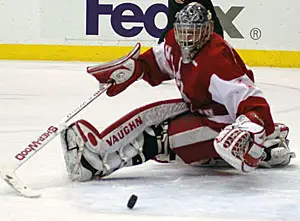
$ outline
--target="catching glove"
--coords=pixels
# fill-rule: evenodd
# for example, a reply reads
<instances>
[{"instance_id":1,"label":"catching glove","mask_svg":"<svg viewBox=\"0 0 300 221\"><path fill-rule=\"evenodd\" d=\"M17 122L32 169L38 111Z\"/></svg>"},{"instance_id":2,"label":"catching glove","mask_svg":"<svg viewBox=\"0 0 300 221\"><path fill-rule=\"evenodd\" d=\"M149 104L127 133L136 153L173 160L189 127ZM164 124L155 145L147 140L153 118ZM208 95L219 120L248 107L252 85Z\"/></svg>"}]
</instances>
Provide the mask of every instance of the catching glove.
<instances>
[{"instance_id":1,"label":"catching glove","mask_svg":"<svg viewBox=\"0 0 300 221\"><path fill-rule=\"evenodd\" d=\"M140 54L140 49L141 45L138 43L128 55L117 60L102 64L94 66L87 67L87 72L92 75L101 83L107 83L112 82L113 84L106 92L108 96L114 96L125 90L127 87L140 78L142 78L143 73L142 68L140 64L137 60Z\"/></svg>"}]
</instances>

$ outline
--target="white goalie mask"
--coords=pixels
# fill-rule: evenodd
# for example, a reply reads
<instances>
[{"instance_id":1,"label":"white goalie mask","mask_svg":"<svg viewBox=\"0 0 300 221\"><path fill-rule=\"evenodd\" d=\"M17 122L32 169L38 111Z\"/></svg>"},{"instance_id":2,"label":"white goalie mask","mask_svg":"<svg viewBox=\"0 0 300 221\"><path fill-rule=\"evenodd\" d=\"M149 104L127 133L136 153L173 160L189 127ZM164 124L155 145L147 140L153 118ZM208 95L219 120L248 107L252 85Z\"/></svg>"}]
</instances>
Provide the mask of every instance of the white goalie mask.
<instances>
[{"instance_id":1,"label":"white goalie mask","mask_svg":"<svg viewBox=\"0 0 300 221\"><path fill-rule=\"evenodd\" d=\"M203 45L209 41L213 32L213 25L212 16L209 10L200 4L196 2L192 2L184 7L181 11L176 14L176 19L174 23L175 38L181 49L183 63L190 63Z\"/></svg>"}]
</instances>

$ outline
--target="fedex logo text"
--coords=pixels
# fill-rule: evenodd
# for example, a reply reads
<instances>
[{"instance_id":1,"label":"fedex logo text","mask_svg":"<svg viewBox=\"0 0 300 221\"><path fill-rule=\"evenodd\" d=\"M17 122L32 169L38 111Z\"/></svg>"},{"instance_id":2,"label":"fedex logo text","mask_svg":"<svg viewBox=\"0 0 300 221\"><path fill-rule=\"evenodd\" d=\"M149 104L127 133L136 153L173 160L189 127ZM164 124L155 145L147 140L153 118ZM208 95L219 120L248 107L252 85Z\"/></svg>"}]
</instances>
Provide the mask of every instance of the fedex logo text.
<instances>
[{"instance_id":1,"label":"fedex logo text","mask_svg":"<svg viewBox=\"0 0 300 221\"><path fill-rule=\"evenodd\" d=\"M108 4L100 4L100 0L86 0L86 35L99 35L99 17L105 15L110 16L110 20L111 26L115 33L123 37L134 37L138 35L145 28L146 32L151 36L158 39L166 27L162 28L157 27L155 23L155 18L158 13L163 13L167 17L168 12L168 8L166 5L159 3L154 4L148 7L145 12L137 5L133 3L122 3L118 5ZM245 37L239 32L238 27L234 24L234 20L240 15L244 8L243 6L233 6L225 13L219 6L215 6L214 8L224 30L229 36L231 38L242 39ZM125 23L132 23L131 28L125 28L122 24ZM130 15L125 15L124 11L131 11Z\"/></svg>"},{"instance_id":2,"label":"fedex logo text","mask_svg":"<svg viewBox=\"0 0 300 221\"><path fill-rule=\"evenodd\" d=\"M99 15L111 15L111 25L114 31L119 35L125 37L133 37L137 35L145 28L148 33L153 37L158 38L164 29L165 28L159 29L155 24L155 16L159 13L164 13L167 15L168 7L162 4L154 4L149 7L144 13L141 8L137 5L132 3L124 3L120 4L113 9L113 4L99 4L99 0L87 0L86 26L86 35L99 35ZM122 23L141 23L141 25L137 25L127 29L123 27ZM134 15L123 15L124 12L130 10Z\"/></svg>"}]
</instances>

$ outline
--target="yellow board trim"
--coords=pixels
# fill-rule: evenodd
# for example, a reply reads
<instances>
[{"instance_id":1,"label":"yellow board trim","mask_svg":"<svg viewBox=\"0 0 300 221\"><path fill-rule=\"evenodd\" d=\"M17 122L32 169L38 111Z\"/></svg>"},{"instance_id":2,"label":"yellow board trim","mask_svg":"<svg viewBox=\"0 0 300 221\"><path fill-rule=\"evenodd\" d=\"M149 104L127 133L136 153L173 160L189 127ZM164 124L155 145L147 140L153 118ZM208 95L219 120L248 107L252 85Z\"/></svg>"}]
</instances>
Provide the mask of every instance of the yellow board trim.
<instances>
[{"instance_id":1,"label":"yellow board trim","mask_svg":"<svg viewBox=\"0 0 300 221\"><path fill-rule=\"evenodd\" d=\"M64 45L42 45L20 44L0 44L0 59L5 60L41 60L64 61L81 61L102 62L114 60L127 54L132 48L128 46L86 46ZM300 68L300 51L287 51L265 50L246 50L237 50L247 65L252 66L282 67L296 68ZM142 52L150 48L148 47L143 47Z\"/></svg>"}]
</instances>

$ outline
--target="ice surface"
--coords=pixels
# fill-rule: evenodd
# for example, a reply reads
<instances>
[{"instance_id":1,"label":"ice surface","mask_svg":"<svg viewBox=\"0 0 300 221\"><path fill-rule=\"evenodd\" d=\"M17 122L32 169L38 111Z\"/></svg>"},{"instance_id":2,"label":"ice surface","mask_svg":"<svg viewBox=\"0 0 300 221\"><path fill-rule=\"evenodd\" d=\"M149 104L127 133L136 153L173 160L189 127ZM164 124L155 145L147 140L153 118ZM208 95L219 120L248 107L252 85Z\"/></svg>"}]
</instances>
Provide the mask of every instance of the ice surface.
<instances>
[{"instance_id":1,"label":"ice surface","mask_svg":"<svg viewBox=\"0 0 300 221\"><path fill-rule=\"evenodd\" d=\"M38 199L28 199L18 196L5 182L0 180L0 221L65 221L150 220L170 220L174 221L211 220L300 220L300 183L299 158L294 159L291 166L283 169L261 169L249 174L244 174L232 169L221 169L201 168L178 165L168 165L149 162L140 166L120 170L103 180L83 183L73 183L67 179L59 138L57 137L18 170L19 177L29 186L42 192L43 196ZM0 140L1 146L0 165L6 165L10 163L9 159L19 150L34 139L51 124L56 124L79 104L97 90L98 84L92 77L85 73L86 63L6 61L0 61ZM290 126L290 146L300 156L299 150L300 74L300 69L253 68L257 82L270 102L275 121L285 123ZM174 83L168 83L152 88L142 81L133 85L125 92L114 98L102 96L81 113L76 119L83 118L91 122L101 130L120 117L137 107L157 100L180 97ZM139 197L135 207L131 211L125 206L132 193Z\"/></svg>"}]
</instances>

